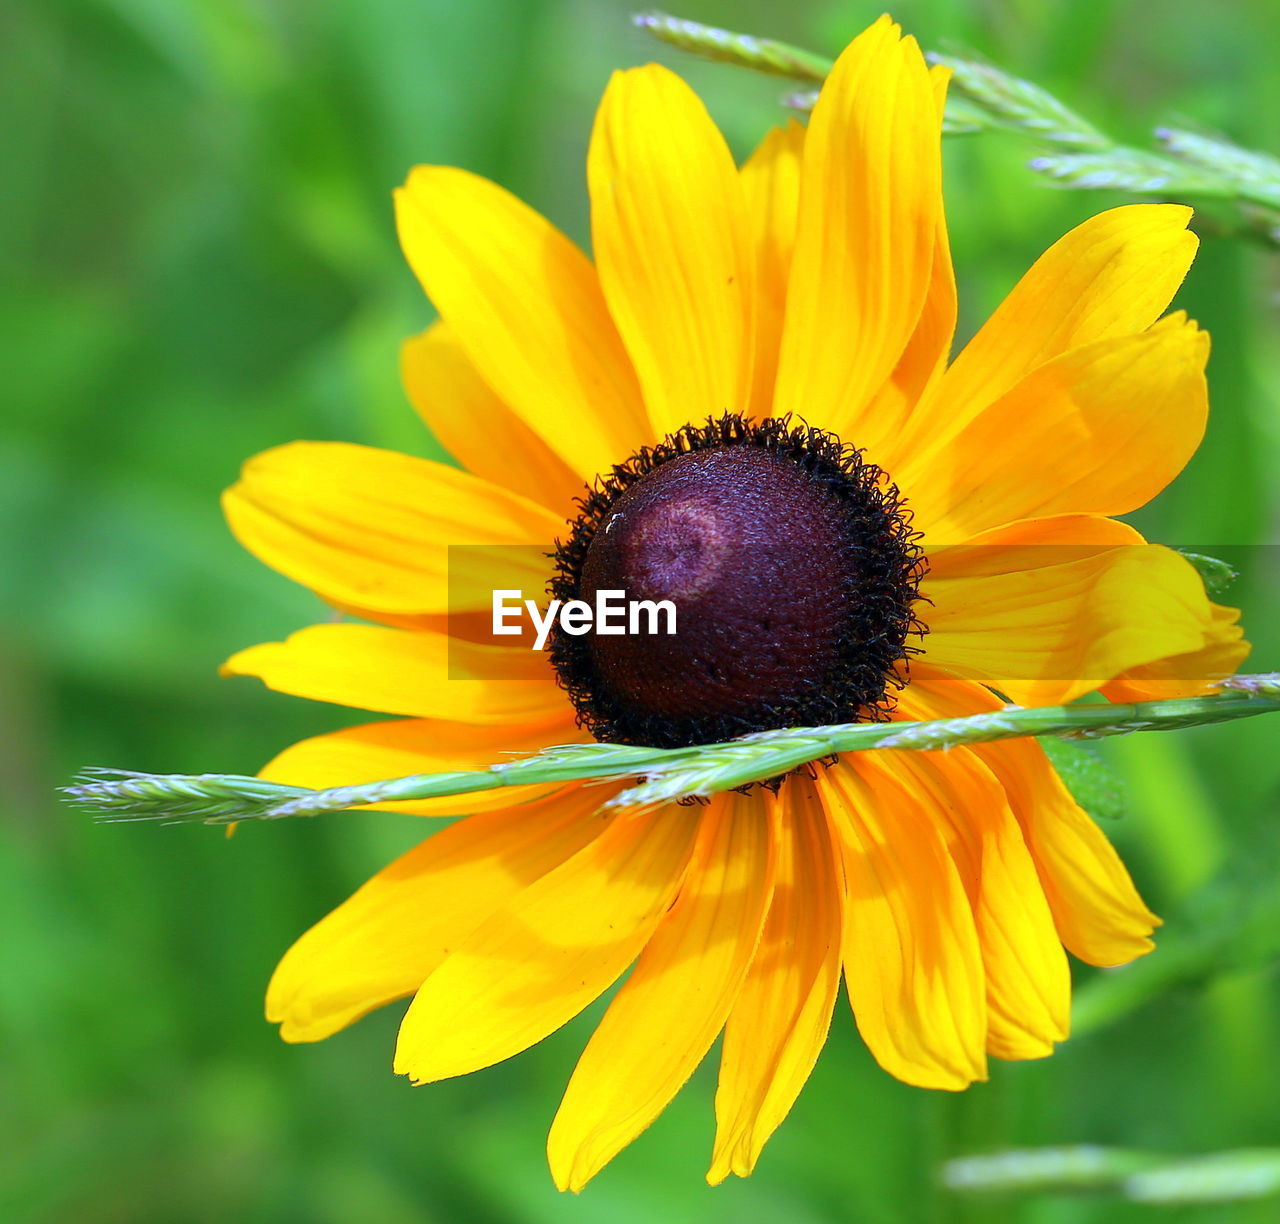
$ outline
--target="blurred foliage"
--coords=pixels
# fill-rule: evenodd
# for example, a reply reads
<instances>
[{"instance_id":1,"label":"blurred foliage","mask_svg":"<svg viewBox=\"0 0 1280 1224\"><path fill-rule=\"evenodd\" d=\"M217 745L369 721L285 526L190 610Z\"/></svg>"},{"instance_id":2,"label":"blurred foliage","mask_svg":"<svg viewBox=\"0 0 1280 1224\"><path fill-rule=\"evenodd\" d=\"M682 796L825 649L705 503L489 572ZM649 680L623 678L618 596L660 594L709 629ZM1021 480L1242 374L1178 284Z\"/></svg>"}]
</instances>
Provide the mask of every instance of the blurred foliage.
<instances>
[{"instance_id":1,"label":"blurred foliage","mask_svg":"<svg viewBox=\"0 0 1280 1224\"><path fill-rule=\"evenodd\" d=\"M1087 1142L1184 1154L1273 1144L1280 1068L1275 932L1250 928L1247 955L1199 957L1043 1063L994 1066L992 1082L958 1096L907 1089L874 1068L843 1009L812 1083L751 1181L711 1191L700 1182L710 1148L713 1067L578 1200L557 1196L544 1169L544 1131L595 1012L515 1061L460 1082L413 1090L390 1074L395 1007L318 1047L284 1047L258 1016L263 985L277 956L298 933L422 830L415 822L383 813L221 834L94 827L55 804L51 790L84 763L250 772L290 740L342 724L345 715L214 675L227 653L325 615L313 599L239 552L221 524L216 498L247 455L290 438L340 438L439 455L406 407L397 380L398 342L430 317L395 248L388 193L415 161L450 161L496 178L584 238L583 151L594 105L611 68L661 57L693 80L741 153L778 117L779 84L658 48L631 26L621 0L6 0L0 55L5 184L0 203L5 412L0 445L0 928L7 932L0 986L0 1219L18 1224L333 1223L764 1222L1103 1224L1150 1217L1150 1209L1097 1197L970 1202L939 1187L941 1161L979 1151ZM1157 121L1212 129L1250 148L1280 151L1280 9L1270 0L1209 7L1191 0L902 0L895 13L930 48L982 55L1041 85L1119 138L1142 144ZM1150 535L1230 561L1262 669L1280 661L1277 567L1265 561L1280 510L1280 353L1275 256L1210 236L1179 302L1213 332L1215 412L1205 445L1179 482L1136 520ZM1274 914L1256 899L1276 890L1278 771L1274 725L1257 721L1105 745L1126 787L1128 818L1109 827L1167 924L1165 947L1212 948L1235 914ZM1051 239L1116 197L1054 191L1033 178L1020 142L992 133L948 144L948 197L968 333ZM832 52L880 11L870 0L689 0L679 13ZM1172 1219L1233 1224L1274 1220L1274 1203L1178 1209ZM1126 974L1079 972L1084 999Z\"/></svg>"},{"instance_id":2,"label":"blurred foliage","mask_svg":"<svg viewBox=\"0 0 1280 1224\"><path fill-rule=\"evenodd\" d=\"M1011 1192L1106 1190L1138 1202L1158 1204L1217 1203L1269 1197L1280 1192L1280 1149L1256 1149L1218 1153L1205 1157L1178 1157L1093 1146L1008 1151L947 1161L943 1176L948 1187L964 1192Z\"/></svg>"}]
</instances>

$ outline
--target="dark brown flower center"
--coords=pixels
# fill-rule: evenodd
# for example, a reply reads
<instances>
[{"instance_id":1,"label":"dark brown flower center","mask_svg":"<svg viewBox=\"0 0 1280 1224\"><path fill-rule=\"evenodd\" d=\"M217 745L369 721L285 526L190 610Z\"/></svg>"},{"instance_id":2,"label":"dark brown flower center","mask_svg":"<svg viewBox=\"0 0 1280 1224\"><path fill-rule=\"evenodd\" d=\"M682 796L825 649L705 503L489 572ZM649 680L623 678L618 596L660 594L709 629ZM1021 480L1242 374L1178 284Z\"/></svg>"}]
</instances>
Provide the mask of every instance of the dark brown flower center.
<instances>
[{"instance_id":1,"label":"dark brown flower center","mask_svg":"<svg viewBox=\"0 0 1280 1224\"><path fill-rule=\"evenodd\" d=\"M895 488L856 451L824 432L776 420L753 425L728 415L699 428L690 426L617 468L588 492L570 538L558 546L551 595L596 604L598 592L620 591L627 601L669 601L676 611L676 633L668 633L665 617L640 615L631 633L570 635L557 626L551 637L551 658L583 724L601 740L664 746L711 742L759 730L883 717L899 661L909 655L908 636L923 631L912 612L923 565Z\"/></svg>"}]
</instances>

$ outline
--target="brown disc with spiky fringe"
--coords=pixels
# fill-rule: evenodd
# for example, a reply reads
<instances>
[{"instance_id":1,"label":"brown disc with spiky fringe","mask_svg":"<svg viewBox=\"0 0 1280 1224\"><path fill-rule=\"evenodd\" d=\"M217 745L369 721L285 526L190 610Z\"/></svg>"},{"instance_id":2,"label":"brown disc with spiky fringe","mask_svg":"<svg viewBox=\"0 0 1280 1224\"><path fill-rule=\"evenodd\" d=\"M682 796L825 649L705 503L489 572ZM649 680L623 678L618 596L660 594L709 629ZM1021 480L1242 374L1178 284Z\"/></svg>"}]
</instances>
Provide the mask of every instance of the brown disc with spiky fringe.
<instances>
[{"instance_id":1,"label":"brown disc with spiky fringe","mask_svg":"<svg viewBox=\"0 0 1280 1224\"><path fill-rule=\"evenodd\" d=\"M615 468L585 492L569 538L557 544L550 596L594 603L599 591L621 591L629 601L669 601L676 608L676 632L668 635L663 618L641 619L636 633L570 635L557 624L550 639L551 662L583 725L599 740L667 747L713 742L767 729L885 718L922 625L914 613L924 561L897 488L855 448L830 433L781 418L755 423L727 413L700 426L688 425Z\"/></svg>"}]
</instances>

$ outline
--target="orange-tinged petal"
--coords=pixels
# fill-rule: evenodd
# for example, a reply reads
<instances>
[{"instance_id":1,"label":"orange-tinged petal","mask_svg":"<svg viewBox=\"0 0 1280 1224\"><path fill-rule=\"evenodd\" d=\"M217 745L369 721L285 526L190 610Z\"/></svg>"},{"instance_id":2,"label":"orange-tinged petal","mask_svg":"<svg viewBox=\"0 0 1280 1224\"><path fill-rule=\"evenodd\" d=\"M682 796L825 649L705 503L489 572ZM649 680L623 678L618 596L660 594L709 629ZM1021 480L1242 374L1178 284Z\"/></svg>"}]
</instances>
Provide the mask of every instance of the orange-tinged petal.
<instances>
[{"instance_id":1,"label":"orange-tinged petal","mask_svg":"<svg viewBox=\"0 0 1280 1224\"><path fill-rule=\"evenodd\" d=\"M752 415L760 419L771 414L788 283L794 246L805 127L794 119L786 125L772 129L741 168L741 178L757 252L755 350L751 401Z\"/></svg>"},{"instance_id":2,"label":"orange-tinged petal","mask_svg":"<svg viewBox=\"0 0 1280 1224\"><path fill-rule=\"evenodd\" d=\"M767 1140L789 1112L809 1076L827 1036L840 978L843 888L831 835L812 781L797 775L788 780L778 802L779 840L775 887L761 942L725 1028L716 1101L717 1133L708 1181L716 1185L731 1173L744 1177L751 1173Z\"/></svg>"},{"instance_id":3,"label":"orange-tinged petal","mask_svg":"<svg viewBox=\"0 0 1280 1224\"><path fill-rule=\"evenodd\" d=\"M963 544L946 545L928 550L929 573L937 577L953 576L966 577L1008 573L1010 569L1010 549L1023 549L1023 558L1033 567L1092 556L1101 548L1147 544L1137 530L1117 520L1098 515L1076 514L1033 519L1006 524L974 535Z\"/></svg>"},{"instance_id":4,"label":"orange-tinged petal","mask_svg":"<svg viewBox=\"0 0 1280 1224\"><path fill-rule=\"evenodd\" d=\"M602 291L637 372L654 433L661 437L688 422L746 408L753 352L754 258L744 196L732 155L701 101L681 79L659 65L614 73L598 110L588 158L593 244Z\"/></svg>"},{"instance_id":5,"label":"orange-tinged petal","mask_svg":"<svg viewBox=\"0 0 1280 1224\"><path fill-rule=\"evenodd\" d=\"M1044 705L1066 702L1100 687L1126 669L1201 648L1209 623L1208 604L1200 578L1185 559L1167 548L1150 544L1066 547L1018 542L955 549L945 572L930 573L921 589L932 605L922 613L929 629L924 648L930 662L990 685L1021 705ZM973 570L966 573L964 559L972 561Z\"/></svg>"},{"instance_id":6,"label":"orange-tinged petal","mask_svg":"<svg viewBox=\"0 0 1280 1224\"><path fill-rule=\"evenodd\" d=\"M898 365L921 316L931 280L941 209L940 117L934 83L914 39L901 39L899 28L884 17L850 44L835 64L815 107L805 142L796 239L781 348L775 407L779 414L791 412L857 442L864 409Z\"/></svg>"},{"instance_id":7,"label":"orange-tinged petal","mask_svg":"<svg viewBox=\"0 0 1280 1224\"><path fill-rule=\"evenodd\" d=\"M479 645L438 634L350 624L326 624L301 629L283 642L260 644L235 654L223 666L223 674L256 676L271 689L297 696L378 712L480 724L518 725L550 722L564 713L565 697L555 686L545 653Z\"/></svg>"},{"instance_id":8,"label":"orange-tinged petal","mask_svg":"<svg viewBox=\"0 0 1280 1224\"><path fill-rule=\"evenodd\" d=\"M346 901L303 935L284 956L267 989L267 1019L281 1024L281 1037L292 1042L321 1040L379 1006L411 993L492 914L599 836L609 823L598 812L600 797L595 789L575 785L547 798L513 809L473 816L444 828L379 872Z\"/></svg>"},{"instance_id":9,"label":"orange-tinged petal","mask_svg":"<svg viewBox=\"0 0 1280 1224\"><path fill-rule=\"evenodd\" d=\"M536 503L445 464L352 444L299 442L266 451L246 463L239 482L224 494L224 508L231 528L241 543L261 560L335 604L370 615L442 613L471 606L489 608L495 575L512 588L541 592L546 581L545 551L563 529L563 520Z\"/></svg>"},{"instance_id":10,"label":"orange-tinged petal","mask_svg":"<svg viewBox=\"0 0 1280 1224\"><path fill-rule=\"evenodd\" d=\"M879 1065L898 1078L915 1086L958 1090L986 1077L987 1012L981 950L973 914L962 881L934 820L923 810L909 792L853 754L818 776L817 785L842 854L846 884L843 942L843 960L846 983L860 1033Z\"/></svg>"},{"instance_id":11,"label":"orange-tinged petal","mask_svg":"<svg viewBox=\"0 0 1280 1224\"><path fill-rule=\"evenodd\" d=\"M1017 520L1070 513L1119 514L1137 509L1163 489L1182 470L1203 437L1208 410L1204 368L1208 353L1208 335L1178 315L1143 333L1095 342L1039 366L942 446L910 458L893 475L909 493L914 522L931 544L958 542L993 526Z\"/></svg>"},{"instance_id":12,"label":"orange-tinged petal","mask_svg":"<svg viewBox=\"0 0 1280 1224\"><path fill-rule=\"evenodd\" d=\"M978 755L962 747L945 752L889 752L876 754L871 764L889 774L934 816L948 841L973 909L982 951L989 1016L987 1052L1005 1059L1043 1058L1069 1033L1070 979L1065 955L1032 859L1002 786ZM908 688L898 706L901 717L931 717L913 710Z\"/></svg>"},{"instance_id":13,"label":"orange-tinged petal","mask_svg":"<svg viewBox=\"0 0 1280 1224\"><path fill-rule=\"evenodd\" d=\"M500 724L480 726L437 719L408 719L366 724L303 740L282 751L260 771L259 777L284 784L319 789L352 785L415 774L481 768L509 759L512 754L531 754L550 746L586 740L586 735L575 724L567 702L562 720L532 726ZM428 816L453 816L514 806L557 789L563 784L553 783L539 786L504 786L493 790L415 801L400 801L370 806Z\"/></svg>"},{"instance_id":14,"label":"orange-tinged petal","mask_svg":"<svg viewBox=\"0 0 1280 1224\"><path fill-rule=\"evenodd\" d=\"M1243 637L1239 610L1209 602L1205 644L1197 651L1170 657L1127 670L1102 687L1101 692L1114 702L1131 702L1193 696L1211 690L1216 683L1235 673L1250 653L1251 646Z\"/></svg>"},{"instance_id":15,"label":"orange-tinged petal","mask_svg":"<svg viewBox=\"0 0 1280 1224\"><path fill-rule=\"evenodd\" d=\"M513 1056L559 1028L607 989L639 954L680 889L698 828L699 812L683 808L665 808L654 813L614 820L597 840L515 897L462 942L421 986L401 1025L394 1069L419 1083L465 1074ZM596 791L600 803L608 796Z\"/></svg>"},{"instance_id":16,"label":"orange-tinged petal","mask_svg":"<svg viewBox=\"0 0 1280 1224\"><path fill-rule=\"evenodd\" d=\"M1160 922L1142 902L1122 861L1093 820L1076 804L1034 739L1002 740L972 748L992 770L1004 788L1034 860L1062 943L1077 957L1096 966L1124 964L1152 949L1150 934ZM913 662L910 688L904 696L918 715L934 718L953 717L999 709L1002 703L983 687L917 660Z\"/></svg>"},{"instance_id":17,"label":"orange-tinged petal","mask_svg":"<svg viewBox=\"0 0 1280 1224\"><path fill-rule=\"evenodd\" d=\"M448 327L440 321L402 345L401 371L408 398L433 434L467 471L528 498L562 517L571 513L573 499L584 492L584 483L533 430L498 397L483 380Z\"/></svg>"},{"instance_id":18,"label":"orange-tinged petal","mask_svg":"<svg viewBox=\"0 0 1280 1224\"><path fill-rule=\"evenodd\" d=\"M1151 325L1167 307L1194 258L1198 240L1186 228L1192 210L1176 204L1137 204L1122 206L1094 216L1065 235L1038 260L959 355L912 418L898 453L905 455L951 436L979 411L1005 394L1033 369L1074 348L1140 331Z\"/></svg>"},{"instance_id":19,"label":"orange-tinged petal","mask_svg":"<svg viewBox=\"0 0 1280 1224\"><path fill-rule=\"evenodd\" d=\"M542 217L500 187L468 172L448 167L424 166L416 168L396 195L397 222L403 251L420 282L486 384L585 481L619 463L650 439L636 378L607 310L594 269L579 249Z\"/></svg>"},{"instance_id":20,"label":"orange-tinged petal","mask_svg":"<svg viewBox=\"0 0 1280 1224\"><path fill-rule=\"evenodd\" d=\"M551 1129L547 1150L553 1176L560 1189L576 1192L656 1118L700 1063L723 1026L755 954L773 885L776 826L768 801L758 793L720 797L705 810L699 847L679 898L659 926L581 1056Z\"/></svg>"}]
</instances>

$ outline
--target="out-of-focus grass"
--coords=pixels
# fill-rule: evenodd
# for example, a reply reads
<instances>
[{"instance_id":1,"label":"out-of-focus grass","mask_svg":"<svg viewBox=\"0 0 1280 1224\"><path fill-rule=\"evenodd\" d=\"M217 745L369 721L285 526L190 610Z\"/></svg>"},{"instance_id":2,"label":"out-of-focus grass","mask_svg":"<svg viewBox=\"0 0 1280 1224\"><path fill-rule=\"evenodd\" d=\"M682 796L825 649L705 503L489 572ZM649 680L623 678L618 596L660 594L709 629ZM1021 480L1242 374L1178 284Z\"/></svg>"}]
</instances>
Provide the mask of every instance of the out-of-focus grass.
<instances>
[{"instance_id":1,"label":"out-of-focus grass","mask_svg":"<svg viewBox=\"0 0 1280 1224\"><path fill-rule=\"evenodd\" d=\"M214 676L225 654L325 615L315 601L237 550L219 519L216 497L248 454L291 438L341 438L433 454L397 387L397 343L430 316L394 247L388 193L415 161L449 161L495 177L584 238L583 150L594 104L611 68L656 57L680 64L744 153L777 115L777 84L678 59L632 30L619 0L319 3L242 0L9 0L0 50L6 185L0 196L5 403L0 486L0 922L6 949L0 981L0 1218L15 1224L241 1222L775 1221L1124 1221L1140 1209L1099 1200L963 1203L931 1187L933 1170L947 1156L995 1147L1093 1141L1169 1152L1272 1143L1280 1062L1275 969L1160 997L1037 1064L995 1067L992 1082L957 1098L904 1088L875 1070L843 1009L813 1082L752 1181L711 1191L700 1184L710 1143L713 1077L706 1068L663 1119L577 1200L557 1197L543 1168L542 1137L592 1015L512 1063L460 1082L412 1090L389 1073L395 1008L318 1047L285 1048L259 1018L262 984L290 939L422 830L414 822L380 814L240 832L95 828L54 804L51 789L86 762L162 770L252 770L287 741L355 719ZM1136 140L1161 119L1187 117L1264 148L1280 149L1280 11L1268 0L1236 4L915 0L895 12L927 45L977 51L1055 91L1108 129ZM1258 545L1275 529L1280 430L1275 256L1209 240L1180 301L1213 332L1215 413L1206 444L1177 485L1139 520L1154 538L1203 547ZM1222 857L1248 849L1277 815L1275 728L1263 719L1117 752L1131 780L1131 815L1112 831L1179 940L1180 905ZM986 137L950 144L948 198L969 332L1052 238L1107 201L1033 183L1016 140ZM865 3L690 0L681 14L833 50L879 11ZM1280 661L1276 576L1252 554L1238 589L1262 666ZM1176 1217L1241 1223L1275 1219L1263 1203Z\"/></svg>"}]
</instances>

